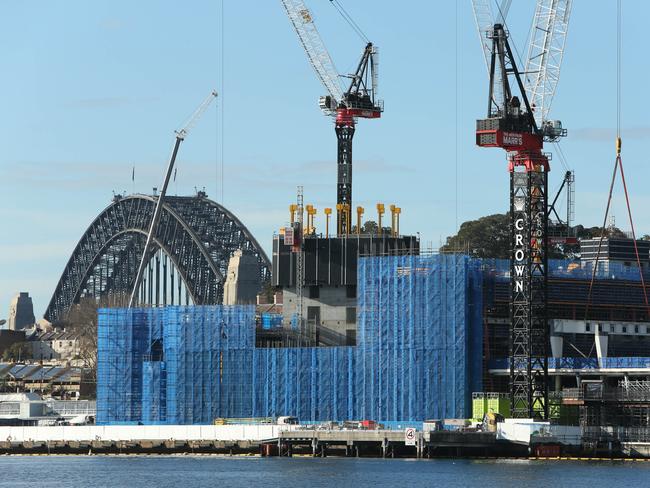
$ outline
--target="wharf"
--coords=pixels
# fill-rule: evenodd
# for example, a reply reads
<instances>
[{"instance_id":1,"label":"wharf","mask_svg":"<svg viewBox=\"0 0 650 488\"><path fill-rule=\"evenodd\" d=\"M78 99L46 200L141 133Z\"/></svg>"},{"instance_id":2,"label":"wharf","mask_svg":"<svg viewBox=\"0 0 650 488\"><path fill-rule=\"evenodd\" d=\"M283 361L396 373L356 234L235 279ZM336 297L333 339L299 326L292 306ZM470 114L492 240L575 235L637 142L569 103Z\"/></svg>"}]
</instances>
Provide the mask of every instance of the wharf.
<instances>
[{"instance_id":1,"label":"wharf","mask_svg":"<svg viewBox=\"0 0 650 488\"><path fill-rule=\"evenodd\" d=\"M143 425L15 427L0 427L0 454L178 454L182 453L203 454L324 457L328 456L433 458L437 457L504 458L522 457L557 458L565 456L629 458L650 456L649 443L629 443L619 446L609 445L607 451L602 445L600 450L581 445L580 438L570 434L569 427L556 426L554 435L537 435L539 427L536 423L510 425L503 423L497 433L464 431L413 431L407 442L407 432L403 430L321 429L295 425L251 424L206 425Z\"/></svg>"},{"instance_id":2,"label":"wharf","mask_svg":"<svg viewBox=\"0 0 650 488\"><path fill-rule=\"evenodd\" d=\"M261 454L261 445L269 439L276 439L282 430L294 428L291 426L266 425L132 425L92 426L0 427L0 454L27 453L182 453Z\"/></svg>"},{"instance_id":3,"label":"wharf","mask_svg":"<svg viewBox=\"0 0 650 488\"><path fill-rule=\"evenodd\" d=\"M444 457L487 456L524 456L528 454L527 447L512 442L497 440L495 433L481 432L450 432L446 431L426 432L416 432L411 446L406 444L404 430L293 430L281 432L278 438L277 450L273 454L283 456L292 456L296 454L311 454L312 456L325 457L329 455L355 457L363 456L390 457L409 457L424 458L444 456Z\"/></svg>"},{"instance_id":4,"label":"wharf","mask_svg":"<svg viewBox=\"0 0 650 488\"><path fill-rule=\"evenodd\" d=\"M165 454L180 453L243 454L256 454L264 456L287 456L300 455L323 456L424 457L447 456L476 456L515 455L526 454L507 448L514 443L497 441L494 434L484 433L423 432L415 431L410 443L415 445L405 445L405 430L375 430L311 429L295 425L237 424L233 425L143 425L16 427L0 427L0 454L39 453L50 454L127 453L131 454L150 453Z\"/></svg>"}]
</instances>

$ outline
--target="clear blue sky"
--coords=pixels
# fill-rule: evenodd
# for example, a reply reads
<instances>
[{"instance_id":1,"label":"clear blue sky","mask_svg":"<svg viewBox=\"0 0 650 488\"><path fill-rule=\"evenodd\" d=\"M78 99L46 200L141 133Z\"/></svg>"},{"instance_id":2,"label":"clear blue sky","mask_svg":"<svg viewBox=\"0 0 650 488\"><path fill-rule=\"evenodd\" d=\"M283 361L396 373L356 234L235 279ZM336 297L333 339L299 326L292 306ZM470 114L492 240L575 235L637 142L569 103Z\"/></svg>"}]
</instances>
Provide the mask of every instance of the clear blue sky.
<instances>
[{"instance_id":1,"label":"clear blue sky","mask_svg":"<svg viewBox=\"0 0 650 488\"><path fill-rule=\"evenodd\" d=\"M288 221L287 205L295 198L296 185L304 184L306 201L321 208L335 204L335 138L331 120L321 115L316 100L324 92L311 69L278 0L226 0L222 43L221 1L102 0L54 2L4 2L0 26L0 110L0 191L2 195L0 255L0 318L6 317L10 296L22 290L33 295L37 317L43 313L70 253L93 218L110 203L112 191L147 192L159 185L174 132L214 86L221 94L217 107L212 106L182 146L177 180L170 192L186 195L203 186L211 198L223 199L269 250L273 231ZM508 179L502 151L477 149L474 144L474 120L485 116L487 79L469 2L350 0L341 2L380 49L380 94L387 108L381 121L361 121L354 141L354 201L367 208L369 218L376 202L395 203L402 207L401 231L416 233L436 247L464 221L507 210ZM616 1L575 0L560 84L551 115L562 120L570 135L562 144L570 166L576 170L576 214L578 223L600 226L614 157ZM649 1L623 0L623 153L638 233L650 233L647 144L650 139L646 21L650 16ZM364 45L326 0L310 0L317 24L340 72L352 71ZM513 38L522 53L535 2L515 1L508 19ZM620 190L613 208L619 227L628 228ZM554 160L550 187L557 188L564 170ZM221 143L224 151L224 179L218 170ZM131 184L131 165L136 164L136 185Z\"/></svg>"}]
</instances>

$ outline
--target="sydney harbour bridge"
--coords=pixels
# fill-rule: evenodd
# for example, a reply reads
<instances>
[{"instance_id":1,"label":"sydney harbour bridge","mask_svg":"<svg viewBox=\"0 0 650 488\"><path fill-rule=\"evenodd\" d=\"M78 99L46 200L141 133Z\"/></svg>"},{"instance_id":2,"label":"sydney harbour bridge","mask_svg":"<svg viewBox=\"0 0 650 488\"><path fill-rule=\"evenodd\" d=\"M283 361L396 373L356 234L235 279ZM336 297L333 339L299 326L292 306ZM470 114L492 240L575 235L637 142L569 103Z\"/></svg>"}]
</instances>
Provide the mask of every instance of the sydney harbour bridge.
<instances>
[{"instance_id":1,"label":"sydney harbour bridge","mask_svg":"<svg viewBox=\"0 0 650 488\"><path fill-rule=\"evenodd\" d=\"M236 216L221 205L209 199L204 192L199 192L194 197L166 196L163 203L163 212L147 260L148 264L139 290L138 303L142 305L201 304L217 304L223 301L223 287L229 261L234 251L239 250L255 256L259 265L260 284L270 279L270 262L262 248L250 232ZM128 196L116 195L111 204L98 215L82 236L65 266L45 314L45 318L52 323L62 320L70 307L86 296L114 305L126 305L135 281L156 202L158 196L137 194Z\"/></svg>"}]
</instances>

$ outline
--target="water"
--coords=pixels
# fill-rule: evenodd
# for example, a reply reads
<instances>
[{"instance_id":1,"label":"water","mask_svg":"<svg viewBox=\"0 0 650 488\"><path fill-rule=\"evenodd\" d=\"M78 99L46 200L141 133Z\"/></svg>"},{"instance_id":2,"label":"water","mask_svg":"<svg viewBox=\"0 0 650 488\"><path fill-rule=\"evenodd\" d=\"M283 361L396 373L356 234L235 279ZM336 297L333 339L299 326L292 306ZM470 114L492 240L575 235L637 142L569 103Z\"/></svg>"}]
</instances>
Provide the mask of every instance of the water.
<instances>
[{"instance_id":1,"label":"water","mask_svg":"<svg viewBox=\"0 0 650 488\"><path fill-rule=\"evenodd\" d=\"M391 486L397 488L439 486L444 488L473 486L488 487L562 486L595 488L600 487L624 486L628 488L650 486L650 462L607 462L496 460L394 460L339 458L316 459L308 458L241 458L190 456L120 456L0 456L0 486L21 487L124 487L208 487L247 488L261 486L292 488L311 487L360 488L382 486Z\"/></svg>"}]
</instances>

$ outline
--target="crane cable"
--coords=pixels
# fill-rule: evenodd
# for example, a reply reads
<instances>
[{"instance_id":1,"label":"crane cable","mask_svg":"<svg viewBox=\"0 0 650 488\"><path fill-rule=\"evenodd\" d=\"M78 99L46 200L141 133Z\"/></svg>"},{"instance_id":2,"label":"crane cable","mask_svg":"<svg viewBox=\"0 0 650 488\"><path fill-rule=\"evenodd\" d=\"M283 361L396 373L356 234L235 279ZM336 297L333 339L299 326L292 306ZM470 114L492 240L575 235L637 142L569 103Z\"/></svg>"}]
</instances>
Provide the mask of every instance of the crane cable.
<instances>
[{"instance_id":1,"label":"crane cable","mask_svg":"<svg viewBox=\"0 0 650 488\"><path fill-rule=\"evenodd\" d=\"M617 90L616 94L617 112L617 116L616 155L613 174L610 186L605 215L597 252L596 259L592 272L585 311L585 320L587 320L595 278L597 271L602 247L602 243L606 232L606 225L612 197L613 189L616 178L617 170L620 168L622 182L634 247L646 309L648 314L648 318L650 318L650 308L637 242L629 198L621 155L622 142L621 135L621 64L622 42L621 15L622 11L621 4L621 0L617 0Z\"/></svg>"},{"instance_id":2,"label":"crane cable","mask_svg":"<svg viewBox=\"0 0 650 488\"><path fill-rule=\"evenodd\" d=\"M347 22L359 37L367 43L369 40L363 31L359 26L344 8L338 0L330 0L330 2L339 13L343 19Z\"/></svg>"}]
</instances>

